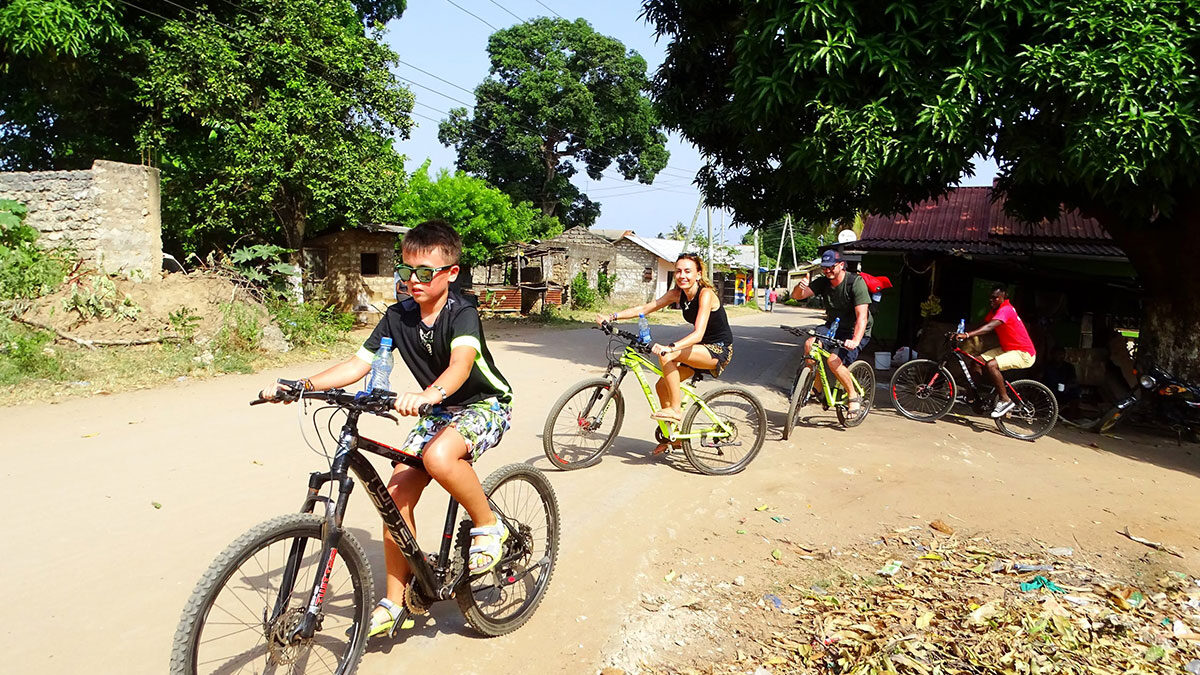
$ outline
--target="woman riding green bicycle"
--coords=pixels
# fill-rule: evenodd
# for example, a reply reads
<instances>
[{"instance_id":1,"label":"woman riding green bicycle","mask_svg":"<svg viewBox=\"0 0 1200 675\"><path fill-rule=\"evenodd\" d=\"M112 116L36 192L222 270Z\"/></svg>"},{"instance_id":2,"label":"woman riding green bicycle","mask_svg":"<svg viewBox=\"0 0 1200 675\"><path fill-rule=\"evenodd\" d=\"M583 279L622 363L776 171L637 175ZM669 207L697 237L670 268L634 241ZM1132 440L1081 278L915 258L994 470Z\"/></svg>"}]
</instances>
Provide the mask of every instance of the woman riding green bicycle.
<instances>
[{"instance_id":1,"label":"woman riding green bicycle","mask_svg":"<svg viewBox=\"0 0 1200 675\"><path fill-rule=\"evenodd\" d=\"M692 377L696 371L709 371L715 378L729 365L733 354L733 336L724 307L711 284L704 276L702 259L696 254L684 253L677 258L675 269L675 286L657 300L606 315L596 315L597 323L633 318L654 312L673 304L681 309L683 318L694 326L693 331L681 339L666 345L654 343L650 349L659 359L663 375L655 385L661 408L650 415L652 419L678 424L682 419L680 382ZM662 443L654 450L656 455L669 449L669 443Z\"/></svg>"}]
</instances>

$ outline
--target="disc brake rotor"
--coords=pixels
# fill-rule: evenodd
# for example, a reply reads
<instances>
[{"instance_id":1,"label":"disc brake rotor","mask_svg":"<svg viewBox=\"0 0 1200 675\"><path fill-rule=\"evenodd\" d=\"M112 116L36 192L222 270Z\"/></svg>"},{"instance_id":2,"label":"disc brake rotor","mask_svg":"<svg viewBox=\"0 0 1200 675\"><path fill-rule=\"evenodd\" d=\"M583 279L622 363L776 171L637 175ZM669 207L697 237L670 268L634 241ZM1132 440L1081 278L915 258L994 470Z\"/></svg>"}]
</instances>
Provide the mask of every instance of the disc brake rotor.
<instances>
[{"instance_id":1,"label":"disc brake rotor","mask_svg":"<svg viewBox=\"0 0 1200 675\"><path fill-rule=\"evenodd\" d=\"M305 614L305 609L298 607L285 612L273 622L270 628L267 643L269 662L276 665L289 665L295 663L299 656L312 642L311 638L303 638L293 641L289 638L299 625Z\"/></svg>"}]
</instances>

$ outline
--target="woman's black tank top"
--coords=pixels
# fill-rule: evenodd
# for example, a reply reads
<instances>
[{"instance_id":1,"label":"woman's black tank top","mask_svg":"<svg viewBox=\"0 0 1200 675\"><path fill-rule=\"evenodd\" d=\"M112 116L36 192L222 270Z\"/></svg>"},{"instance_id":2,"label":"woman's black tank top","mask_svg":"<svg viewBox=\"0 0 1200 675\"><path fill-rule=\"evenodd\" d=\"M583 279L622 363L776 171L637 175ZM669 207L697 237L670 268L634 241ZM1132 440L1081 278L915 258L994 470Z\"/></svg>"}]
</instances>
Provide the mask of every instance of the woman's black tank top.
<instances>
[{"instance_id":1,"label":"woman's black tank top","mask_svg":"<svg viewBox=\"0 0 1200 675\"><path fill-rule=\"evenodd\" d=\"M720 306L710 312L702 344L712 344L721 343L729 345L733 343L733 335L728 321L726 312L723 303ZM694 299L689 301L681 289L677 306L682 310L682 316L688 323L695 325L700 303L700 295L705 289L701 288Z\"/></svg>"}]
</instances>

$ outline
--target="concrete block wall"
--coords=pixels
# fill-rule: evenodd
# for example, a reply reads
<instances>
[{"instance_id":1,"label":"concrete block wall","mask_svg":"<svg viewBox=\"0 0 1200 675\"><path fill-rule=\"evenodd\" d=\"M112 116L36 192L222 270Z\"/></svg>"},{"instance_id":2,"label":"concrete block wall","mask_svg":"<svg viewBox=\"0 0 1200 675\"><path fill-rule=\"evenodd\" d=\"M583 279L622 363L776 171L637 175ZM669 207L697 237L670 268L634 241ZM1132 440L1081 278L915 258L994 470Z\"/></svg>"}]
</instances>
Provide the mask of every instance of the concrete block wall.
<instances>
[{"instance_id":1,"label":"concrete block wall","mask_svg":"<svg viewBox=\"0 0 1200 675\"><path fill-rule=\"evenodd\" d=\"M108 273L122 273L150 281L158 280L162 264L162 250L159 171L152 167L96 160L90 170L0 173L0 197L21 202L30 210L25 222L41 232L40 244L51 247L66 246L75 249L82 258Z\"/></svg>"},{"instance_id":2,"label":"concrete block wall","mask_svg":"<svg viewBox=\"0 0 1200 675\"><path fill-rule=\"evenodd\" d=\"M545 263L546 279L568 287L576 274L582 270L592 287L596 287L598 270L605 266L612 271L616 254L612 243L582 227L574 227L546 242L551 245L565 247L569 249L564 253L556 253L548 256Z\"/></svg>"},{"instance_id":3,"label":"concrete block wall","mask_svg":"<svg viewBox=\"0 0 1200 675\"><path fill-rule=\"evenodd\" d=\"M659 257L627 239L621 239L614 246L616 254L612 272L616 274L616 281L613 292L614 299L621 302L634 303L645 303L653 298L657 286L659 271ZM645 272L647 268L651 269L650 279L646 281Z\"/></svg>"},{"instance_id":4,"label":"concrete block wall","mask_svg":"<svg viewBox=\"0 0 1200 675\"><path fill-rule=\"evenodd\" d=\"M343 309L351 309L378 304L389 305L396 302L392 276L395 264L394 246L398 235L385 233L375 233L358 230L348 230L323 236L306 244L306 248L326 248L326 287L332 300ZM379 256L378 275L361 275L361 253L375 253Z\"/></svg>"}]
</instances>

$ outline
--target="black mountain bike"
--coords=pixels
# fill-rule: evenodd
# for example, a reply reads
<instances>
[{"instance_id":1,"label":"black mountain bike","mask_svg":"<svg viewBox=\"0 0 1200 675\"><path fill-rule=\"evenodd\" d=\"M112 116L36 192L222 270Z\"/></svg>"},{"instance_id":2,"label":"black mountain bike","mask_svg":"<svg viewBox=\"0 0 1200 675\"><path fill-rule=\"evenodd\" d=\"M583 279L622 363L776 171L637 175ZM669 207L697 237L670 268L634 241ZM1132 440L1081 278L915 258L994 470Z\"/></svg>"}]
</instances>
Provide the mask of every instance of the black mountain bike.
<instances>
[{"instance_id":1,"label":"black mountain bike","mask_svg":"<svg viewBox=\"0 0 1200 675\"><path fill-rule=\"evenodd\" d=\"M992 410L996 399L995 389L985 383L977 383L968 366L968 359L983 368L986 364L982 359L962 350L951 332L949 340L951 348L939 361L924 359L909 361L898 368L891 379L890 390L894 408L907 419L932 422L946 415L956 403L964 403L972 406L977 414L986 414ZM1010 398L1016 406L1007 415L994 419L1001 432L1014 438L1032 441L1048 433L1056 423L1058 415L1058 404L1051 390L1043 384L1034 380L1022 379L1005 383ZM965 386L961 392L952 373L961 373ZM948 365L955 365L953 372Z\"/></svg>"},{"instance_id":2,"label":"black mountain bike","mask_svg":"<svg viewBox=\"0 0 1200 675\"><path fill-rule=\"evenodd\" d=\"M458 502L449 501L440 551L435 554L424 554L401 516L384 483L361 451L371 452L394 462L423 469L419 458L359 435L358 418L364 413L397 419L389 414L396 394L379 391L358 395L339 389L305 392L298 382L279 380L288 387L279 394L282 401L306 399L328 403L319 410L330 410L330 433L334 413L346 413L328 471L311 473L301 512L266 520L243 534L213 561L188 600L175 636L170 662L171 674L245 672L354 673L364 650L374 600L373 579L369 562L358 540L341 526L356 475L414 572L403 605L408 614L426 614L433 602L454 598L470 626L486 636L500 636L521 627L531 616L545 594L556 560L559 529L557 500L545 475L526 464L510 464L495 471L481 484L492 508L510 532L498 564L488 572L470 575L467 565L471 520L458 521ZM313 513L319 503L324 513Z\"/></svg>"}]
</instances>

